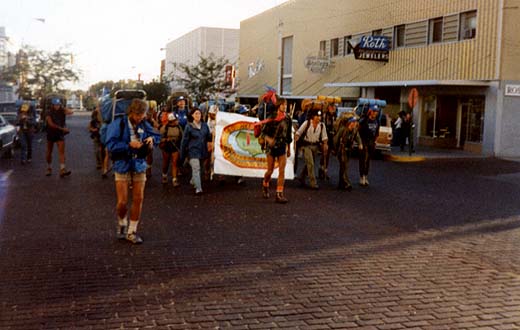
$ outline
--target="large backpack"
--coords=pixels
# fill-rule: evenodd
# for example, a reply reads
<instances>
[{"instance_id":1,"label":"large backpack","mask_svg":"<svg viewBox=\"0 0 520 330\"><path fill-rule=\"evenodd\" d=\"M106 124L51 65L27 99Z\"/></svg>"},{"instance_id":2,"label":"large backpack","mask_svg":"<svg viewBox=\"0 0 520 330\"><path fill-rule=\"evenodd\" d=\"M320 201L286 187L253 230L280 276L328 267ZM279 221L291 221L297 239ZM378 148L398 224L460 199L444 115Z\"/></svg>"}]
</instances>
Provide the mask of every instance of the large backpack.
<instances>
[{"instance_id":1,"label":"large backpack","mask_svg":"<svg viewBox=\"0 0 520 330\"><path fill-rule=\"evenodd\" d=\"M127 112L127 110L133 99L137 98L140 99L146 99L146 92L142 90L120 90L115 92L113 99L109 95L105 95L100 101L101 105L100 105L102 120L103 118L103 124L100 130L100 139L102 144L105 144L107 127L115 118L124 116Z\"/></svg>"}]
</instances>

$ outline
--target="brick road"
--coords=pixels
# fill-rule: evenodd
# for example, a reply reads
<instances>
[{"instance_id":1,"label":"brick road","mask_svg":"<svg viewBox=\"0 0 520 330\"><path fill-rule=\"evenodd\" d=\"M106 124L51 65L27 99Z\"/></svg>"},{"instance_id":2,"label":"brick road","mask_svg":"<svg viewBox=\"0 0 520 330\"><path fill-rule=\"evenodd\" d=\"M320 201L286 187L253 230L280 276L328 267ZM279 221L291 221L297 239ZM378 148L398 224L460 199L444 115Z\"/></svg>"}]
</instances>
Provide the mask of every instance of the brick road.
<instances>
[{"instance_id":1,"label":"brick road","mask_svg":"<svg viewBox=\"0 0 520 330\"><path fill-rule=\"evenodd\" d=\"M84 116L70 119L73 131L68 138L68 163L74 173L67 179L44 176L43 143L37 143L35 163L22 167L17 160L0 160L0 329L352 329L380 330L394 329L520 329L520 256L518 252L520 232L520 164L495 159L439 160L415 164L374 161L370 189L355 188L352 193L337 192L332 184L322 183L320 192L303 189L293 182L287 184L288 205L278 205L260 198L257 179L249 179L245 186L236 186L230 180L223 186L209 185L203 198L193 196L184 176L184 185L179 190L159 184L158 170L147 186L141 231L146 242L136 246L115 240L114 189L112 180L102 180L94 167ZM353 164L351 171L354 178L357 169Z\"/></svg>"}]
</instances>

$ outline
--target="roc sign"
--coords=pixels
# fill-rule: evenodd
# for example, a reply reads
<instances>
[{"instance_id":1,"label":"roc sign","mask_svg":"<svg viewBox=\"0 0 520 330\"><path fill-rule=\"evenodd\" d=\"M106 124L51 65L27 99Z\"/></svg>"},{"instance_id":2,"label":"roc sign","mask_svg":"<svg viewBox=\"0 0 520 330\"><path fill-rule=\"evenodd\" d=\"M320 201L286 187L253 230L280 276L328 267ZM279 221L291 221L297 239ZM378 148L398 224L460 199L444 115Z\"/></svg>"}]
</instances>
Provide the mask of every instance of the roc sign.
<instances>
[{"instance_id":1,"label":"roc sign","mask_svg":"<svg viewBox=\"0 0 520 330\"><path fill-rule=\"evenodd\" d=\"M506 85L505 88L505 95L508 96L520 96L520 85Z\"/></svg>"},{"instance_id":2,"label":"roc sign","mask_svg":"<svg viewBox=\"0 0 520 330\"><path fill-rule=\"evenodd\" d=\"M385 36L363 36L355 47L353 47L354 53L356 59L365 60L377 61L388 62L389 58L389 53L390 45L389 38Z\"/></svg>"}]
</instances>

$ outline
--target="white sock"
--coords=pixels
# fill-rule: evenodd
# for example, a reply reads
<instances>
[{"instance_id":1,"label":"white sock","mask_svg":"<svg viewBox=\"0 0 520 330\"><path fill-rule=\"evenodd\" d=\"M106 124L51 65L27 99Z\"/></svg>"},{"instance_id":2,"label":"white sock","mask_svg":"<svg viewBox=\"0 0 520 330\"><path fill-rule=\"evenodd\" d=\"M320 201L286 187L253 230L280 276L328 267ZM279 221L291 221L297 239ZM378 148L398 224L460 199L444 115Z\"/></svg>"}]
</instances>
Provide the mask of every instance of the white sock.
<instances>
[{"instance_id":1,"label":"white sock","mask_svg":"<svg viewBox=\"0 0 520 330\"><path fill-rule=\"evenodd\" d=\"M126 215L122 218L118 216L118 222L119 226L127 226L128 224L127 216Z\"/></svg>"},{"instance_id":2,"label":"white sock","mask_svg":"<svg viewBox=\"0 0 520 330\"><path fill-rule=\"evenodd\" d=\"M63 169L61 170L65 169L65 164L63 163L61 164L60 165L60 169Z\"/></svg>"},{"instance_id":3,"label":"white sock","mask_svg":"<svg viewBox=\"0 0 520 330\"><path fill-rule=\"evenodd\" d=\"M129 234L136 233L139 220L130 220L129 223L128 232Z\"/></svg>"}]
</instances>

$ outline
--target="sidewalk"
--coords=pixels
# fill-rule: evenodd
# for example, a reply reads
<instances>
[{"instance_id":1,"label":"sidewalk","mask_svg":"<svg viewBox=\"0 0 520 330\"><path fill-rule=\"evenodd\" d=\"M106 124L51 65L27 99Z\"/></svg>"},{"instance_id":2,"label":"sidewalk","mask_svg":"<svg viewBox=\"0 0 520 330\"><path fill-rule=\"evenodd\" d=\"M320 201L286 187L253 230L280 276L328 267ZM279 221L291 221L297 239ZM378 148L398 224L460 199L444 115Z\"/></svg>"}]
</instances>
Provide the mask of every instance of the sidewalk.
<instances>
[{"instance_id":1,"label":"sidewalk","mask_svg":"<svg viewBox=\"0 0 520 330\"><path fill-rule=\"evenodd\" d=\"M453 149L448 149L434 148L422 146L418 146L415 151L410 156L406 147L404 151L400 151L400 147L392 147L391 152L384 152L384 159L387 160L397 162L417 162L429 160L440 159L455 159L478 158L490 158L487 156L473 153L461 150Z\"/></svg>"}]
</instances>

